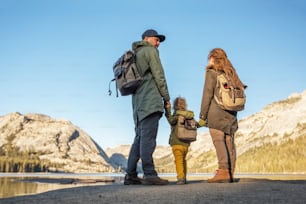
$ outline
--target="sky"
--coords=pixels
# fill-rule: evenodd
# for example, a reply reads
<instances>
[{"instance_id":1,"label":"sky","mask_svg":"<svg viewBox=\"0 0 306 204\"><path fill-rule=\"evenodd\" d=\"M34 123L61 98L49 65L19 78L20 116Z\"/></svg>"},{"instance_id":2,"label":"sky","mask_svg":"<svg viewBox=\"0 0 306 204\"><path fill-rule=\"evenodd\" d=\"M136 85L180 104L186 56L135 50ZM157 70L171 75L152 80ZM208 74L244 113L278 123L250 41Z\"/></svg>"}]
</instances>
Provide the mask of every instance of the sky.
<instances>
[{"instance_id":1,"label":"sky","mask_svg":"<svg viewBox=\"0 0 306 204\"><path fill-rule=\"evenodd\" d=\"M197 119L199 114L203 88L205 68L209 51L214 48L219 47L224 49L243 82L248 85L246 106L244 111L238 113L238 118L242 119L260 111L268 104L285 99L293 93L300 93L306 89L306 2L302 0L231 0L180 0L157 0L153 1L137 0L114 0L110 1L96 0L0 0L0 116L16 112L23 114L34 113L44 114L56 119L66 119L86 132L104 149L124 144L132 144L135 135L132 115L131 96L116 97L115 84L111 83L112 95L108 95L109 82L113 77L112 65L125 51L131 49L132 42L141 40L141 34L147 29L154 29L166 36L166 40L159 45L159 52L172 102L178 96L186 97L189 110L193 110ZM158 145L167 145L171 127L163 116L160 121L157 141ZM206 132L208 128L200 128L197 132Z\"/></svg>"}]
</instances>

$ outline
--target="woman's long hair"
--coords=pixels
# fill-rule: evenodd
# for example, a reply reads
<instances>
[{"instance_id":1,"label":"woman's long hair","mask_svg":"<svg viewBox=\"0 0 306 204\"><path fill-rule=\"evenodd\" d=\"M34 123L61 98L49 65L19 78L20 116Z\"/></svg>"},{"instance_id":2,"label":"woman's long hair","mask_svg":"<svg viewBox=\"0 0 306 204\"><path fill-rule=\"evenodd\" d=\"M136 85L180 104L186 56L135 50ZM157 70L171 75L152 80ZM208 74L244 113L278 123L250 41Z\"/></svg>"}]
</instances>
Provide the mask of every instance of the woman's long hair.
<instances>
[{"instance_id":1,"label":"woman's long hair","mask_svg":"<svg viewBox=\"0 0 306 204\"><path fill-rule=\"evenodd\" d=\"M214 69L217 71L224 72L228 79L232 81L233 85L237 88L245 89L247 86L242 83L235 69L228 58L227 59L227 55L223 49L219 48L213 48L215 49L211 50L208 56L208 60L210 60L210 58L213 58L214 60L214 64L209 64L207 67L207 69Z\"/></svg>"}]
</instances>

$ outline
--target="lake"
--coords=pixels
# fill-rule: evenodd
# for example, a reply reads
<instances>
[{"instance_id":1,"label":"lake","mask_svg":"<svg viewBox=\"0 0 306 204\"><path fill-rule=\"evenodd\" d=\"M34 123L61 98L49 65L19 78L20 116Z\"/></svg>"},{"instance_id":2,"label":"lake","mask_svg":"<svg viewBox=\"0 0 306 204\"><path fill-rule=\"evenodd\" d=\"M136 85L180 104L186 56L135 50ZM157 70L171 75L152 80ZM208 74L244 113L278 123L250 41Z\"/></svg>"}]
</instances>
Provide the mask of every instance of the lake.
<instances>
[{"instance_id":1,"label":"lake","mask_svg":"<svg viewBox=\"0 0 306 204\"><path fill-rule=\"evenodd\" d=\"M103 185L123 185L124 175L123 173L86 173L82 174L62 173L0 173L0 198L14 197L24 195L35 194L58 189L78 187L84 186ZM266 178L274 180L306 180L306 174L236 174L234 178ZM200 174L188 174L188 180L205 180L214 174L208 174L202 173ZM176 181L176 173L168 173L166 174L160 174L158 175L171 181ZM139 175L140 177L143 175Z\"/></svg>"},{"instance_id":2,"label":"lake","mask_svg":"<svg viewBox=\"0 0 306 204\"><path fill-rule=\"evenodd\" d=\"M17 196L31 194L35 194L58 189L68 188L92 185L110 185L117 184L121 183L124 176L123 174L106 173L96 174L83 174L61 173L0 173L0 198L4 198Z\"/></svg>"}]
</instances>

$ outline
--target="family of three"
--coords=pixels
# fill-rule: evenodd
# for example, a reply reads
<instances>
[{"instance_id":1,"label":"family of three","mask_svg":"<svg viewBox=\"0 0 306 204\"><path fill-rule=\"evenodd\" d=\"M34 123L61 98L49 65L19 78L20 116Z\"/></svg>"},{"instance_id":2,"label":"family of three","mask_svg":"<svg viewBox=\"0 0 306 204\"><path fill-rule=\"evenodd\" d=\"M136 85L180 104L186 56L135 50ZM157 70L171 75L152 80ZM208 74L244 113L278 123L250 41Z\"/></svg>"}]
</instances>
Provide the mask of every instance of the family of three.
<instances>
[{"instance_id":1,"label":"family of three","mask_svg":"<svg viewBox=\"0 0 306 204\"><path fill-rule=\"evenodd\" d=\"M133 117L135 125L135 136L128 157L126 173L124 180L124 185L134 185L138 184L149 185L165 185L169 183L168 180L159 177L154 164L153 155L156 145L156 140L158 129L159 121L164 112L170 125L175 126L177 122L177 118L178 114L182 114L187 117L193 117L194 113L187 109L187 104L185 99L181 97L177 97L173 103L173 113L171 113L171 103L165 75L159 56L158 46L167 38L152 29L148 29L142 35L142 40L132 43L132 50L138 50L136 56L136 63L139 70L143 75L143 82L132 96ZM214 99L214 93L217 81L217 73L222 72L231 79L234 84L239 87L245 86L240 80L225 51L220 48L215 48L208 54L208 64L206 68L205 81L199 118L197 127L208 127L216 152L218 163L218 168L213 178L208 179L208 183L221 182L232 182L234 175L236 159L236 152L234 140L234 134L238 127L236 111L226 111L220 108ZM186 184L187 165L186 161L186 157L190 143L179 140L173 131L171 131L169 141L174 155L177 174L177 184ZM138 177L137 164L141 160L143 174L143 178Z\"/></svg>"}]
</instances>

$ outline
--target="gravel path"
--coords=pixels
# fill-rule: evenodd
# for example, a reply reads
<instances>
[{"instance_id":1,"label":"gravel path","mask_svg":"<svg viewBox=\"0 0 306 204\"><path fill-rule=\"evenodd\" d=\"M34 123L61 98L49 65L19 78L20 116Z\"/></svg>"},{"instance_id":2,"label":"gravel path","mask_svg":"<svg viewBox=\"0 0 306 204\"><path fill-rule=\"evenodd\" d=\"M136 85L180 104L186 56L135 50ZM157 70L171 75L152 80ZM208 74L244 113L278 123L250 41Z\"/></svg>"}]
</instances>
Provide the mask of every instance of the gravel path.
<instances>
[{"instance_id":1,"label":"gravel path","mask_svg":"<svg viewBox=\"0 0 306 204\"><path fill-rule=\"evenodd\" d=\"M261 204L266 203L291 203L289 204L299 203L304 204L306 200L306 180L279 180L255 179L242 178L238 182L232 183L214 184L210 184L205 181L196 180L192 181L185 185L177 185L173 182L166 186L145 186L141 185L127 186L122 184L90 186L56 190L34 195L22 196L10 198L0 199L0 204L74 204L115 203L140 203L144 204L148 203L153 204L171 203L180 204L186 203L190 204L197 203L248 203L246 204L259 203Z\"/></svg>"}]
</instances>

